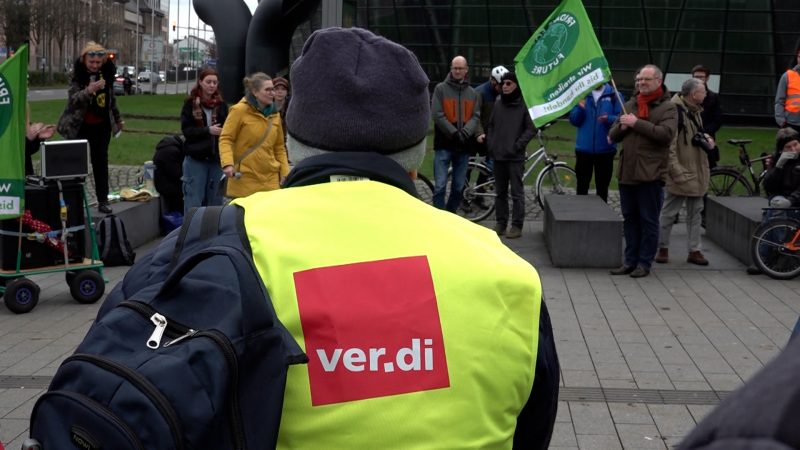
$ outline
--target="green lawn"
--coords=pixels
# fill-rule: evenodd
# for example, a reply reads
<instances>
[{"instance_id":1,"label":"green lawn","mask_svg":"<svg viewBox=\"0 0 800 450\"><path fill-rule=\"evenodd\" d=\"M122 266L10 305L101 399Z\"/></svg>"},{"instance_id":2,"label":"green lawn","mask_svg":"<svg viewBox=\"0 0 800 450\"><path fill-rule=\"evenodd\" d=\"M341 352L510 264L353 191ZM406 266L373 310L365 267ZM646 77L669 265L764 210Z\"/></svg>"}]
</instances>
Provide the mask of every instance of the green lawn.
<instances>
[{"instance_id":1,"label":"green lawn","mask_svg":"<svg viewBox=\"0 0 800 450\"><path fill-rule=\"evenodd\" d=\"M131 165L139 165L152 158L157 143L163 136L180 133L179 117L185 95L181 94L168 95L141 95L117 97L119 108L125 121L125 130L119 138L112 139L109 156L110 164ZM737 147L730 145L726 141L733 138L754 140L747 148L752 158L763 152L773 153L774 149L774 138L776 130L769 128L723 127L718 134L718 141L721 152L721 165L739 165ZM549 152L557 154L559 160L574 166L574 149L575 129L565 119L556 123L545 131L546 145ZM64 107L65 100L30 102L31 120L41 122L56 123ZM428 152L420 172L432 179L433 141L432 128L428 138ZM528 147L532 150L538 148L538 143L535 138ZM532 183L535 178L535 172L527 182ZM612 187L616 188L616 180L612 180Z\"/></svg>"}]
</instances>

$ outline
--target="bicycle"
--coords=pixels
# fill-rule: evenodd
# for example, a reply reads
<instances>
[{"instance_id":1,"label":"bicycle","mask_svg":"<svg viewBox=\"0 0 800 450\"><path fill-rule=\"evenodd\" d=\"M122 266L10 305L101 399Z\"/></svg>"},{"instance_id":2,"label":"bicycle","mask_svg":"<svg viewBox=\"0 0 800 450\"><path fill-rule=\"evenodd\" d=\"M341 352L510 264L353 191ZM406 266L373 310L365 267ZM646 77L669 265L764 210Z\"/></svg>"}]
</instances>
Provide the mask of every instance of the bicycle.
<instances>
[{"instance_id":1,"label":"bicycle","mask_svg":"<svg viewBox=\"0 0 800 450\"><path fill-rule=\"evenodd\" d=\"M800 221L797 214L800 208L785 208L789 214L769 219L757 228L751 240L751 256L756 266L760 268L762 272L775 279L788 280L800 275ZM767 211L781 210L781 208L763 208Z\"/></svg>"},{"instance_id":2,"label":"bicycle","mask_svg":"<svg viewBox=\"0 0 800 450\"><path fill-rule=\"evenodd\" d=\"M741 163L741 167L729 166L718 166L710 170L709 193L718 196L761 196L761 183L766 172L766 160L771 158L771 155L763 154L757 158L751 159L745 146L753 141L749 139L728 139L728 143L739 147L739 159ZM761 161L762 169L757 175L754 169L753 164ZM745 178L744 173L748 172L752 182Z\"/></svg>"},{"instance_id":3,"label":"bicycle","mask_svg":"<svg viewBox=\"0 0 800 450\"><path fill-rule=\"evenodd\" d=\"M537 130L536 136L539 143L538 149L526 156L525 163L526 168L523 174L523 180L528 179L540 162L544 162L544 166L539 171L534 182L536 199L540 207L544 207L544 196L551 194L564 194L575 195L577 187L577 180L575 171L564 162L556 160L558 155L547 153L543 131L551 124L547 124ZM471 221L477 222L485 219L491 215L495 208L495 182L492 171L481 157L471 157L468 163L467 178L463 192L463 198L457 213Z\"/></svg>"}]
</instances>

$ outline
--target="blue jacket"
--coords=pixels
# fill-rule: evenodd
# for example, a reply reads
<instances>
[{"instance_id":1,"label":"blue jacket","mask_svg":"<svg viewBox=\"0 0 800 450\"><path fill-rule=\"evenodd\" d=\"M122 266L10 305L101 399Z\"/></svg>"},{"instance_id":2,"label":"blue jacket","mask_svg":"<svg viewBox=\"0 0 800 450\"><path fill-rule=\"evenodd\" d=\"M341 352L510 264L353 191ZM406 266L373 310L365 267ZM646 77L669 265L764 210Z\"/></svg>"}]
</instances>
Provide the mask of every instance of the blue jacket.
<instances>
[{"instance_id":1,"label":"blue jacket","mask_svg":"<svg viewBox=\"0 0 800 450\"><path fill-rule=\"evenodd\" d=\"M578 127L576 142L576 151L592 153L607 153L616 151L616 143L609 143L607 138L610 127L618 120L621 110L621 101L617 98L613 89L609 84L605 84L603 93L596 104L591 93L586 97L584 109L577 105L572 109L569 115L569 120L572 125ZM598 122L597 118L606 113L608 116L606 122Z\"/></svg>"}]
</instances>

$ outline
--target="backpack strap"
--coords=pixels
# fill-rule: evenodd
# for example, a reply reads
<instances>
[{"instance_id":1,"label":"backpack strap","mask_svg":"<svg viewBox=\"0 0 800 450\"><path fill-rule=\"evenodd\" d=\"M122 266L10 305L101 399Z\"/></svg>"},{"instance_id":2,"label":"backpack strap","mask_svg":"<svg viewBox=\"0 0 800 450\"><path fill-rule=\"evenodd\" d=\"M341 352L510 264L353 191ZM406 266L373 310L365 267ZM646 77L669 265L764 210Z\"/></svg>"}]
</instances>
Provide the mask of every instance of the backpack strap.
<instances>
[{"instance_id":1,"label":"backpack strap","mask_svg":"<svg viewBox=\"0 0 800 450\"><path fill-rule=\"evenodd\" d=\"M193 218L199 208L192 208L187 213L181 226L178 237L176 241L170 262L167 268L168 272L174 268L181 253Z\"/></svg>"},{"instance_id":2,"label":"backpack strap","mask_svg":"<svg viewBox=\"0 0 800 450\"><path fill-rule=\"evenodd\" d=\"M213 206L205 208L202 218L199 240L204 241L208 240L218 235L219 233L220 218L223 206Z\"/></svg>"},{"instance_id":3,"label":"backpack strap","mask_svg":"<svg viewBox=\"0 0 800 450\"><path fill-rule=\"evenodd\" d=\"M210 245L220 244L238 247L251 254L251 250L244 226L244 211L241 207L234 205L203 207L191 209L185 218L178 235L170 261L166 269L168 273L172 271L182 259Z\"/></svg>"},{"instance_id":4,"label":"backpack strap","mask_svg":"<svg viewBox=\"0 0 800 450\"><path fill-rule=\"evenodd\" d=\"M113 215L107 215L102 220L99 227L100 231L103 248L102 254L100 256L100 260L104 260L108 258L109 253L111 245L111 222L115 216Z\"/></svg>"},{"instance_id":5,"label":"backpack strap","mask_svg":"<svg viewBox=\"0 0 800 450\"><path fill-rule=\"evenodd\" d=\"M117 233L117 241L119 245L119 249L124 261L128 264L132 264L133 259L130 252L131 250L128 246L127 234L121 219L115 216L113 222L115 228Z\"/></svg>"}]
</instances>

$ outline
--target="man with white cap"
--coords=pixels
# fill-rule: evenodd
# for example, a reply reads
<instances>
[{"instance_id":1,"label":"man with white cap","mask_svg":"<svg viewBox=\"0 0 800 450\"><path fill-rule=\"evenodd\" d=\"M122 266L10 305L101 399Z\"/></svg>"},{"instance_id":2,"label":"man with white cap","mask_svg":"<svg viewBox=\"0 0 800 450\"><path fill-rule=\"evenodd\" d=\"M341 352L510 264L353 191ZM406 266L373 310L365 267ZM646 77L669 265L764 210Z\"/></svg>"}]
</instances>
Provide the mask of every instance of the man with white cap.
<instances>
[{"instance_id":1,"label":"man with white cap","mask_svg":"<svg viewBox=\"0 0 800 450\"><path fill-rule=\"evenodd\" d=\"M309 365L290 367L277 448L547 448L552 431L557 403L559 369L550 322L536 270L503 245L491 231L418 200L412 178L425 153L430 110L428 80L415 56L406 48L363 29L328 28L313 33L292 67L293 97L287 112L288 144L295 166L281 190L234 200L245 209L245 225L257 268L268 289L278 317L309 356Z\"/></svg>"}]
</instances>

